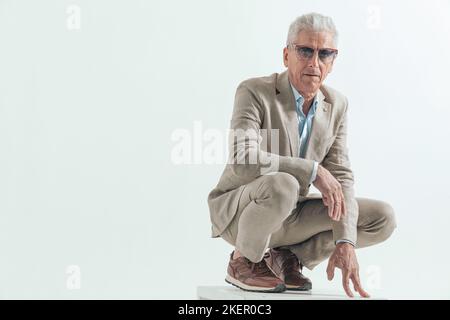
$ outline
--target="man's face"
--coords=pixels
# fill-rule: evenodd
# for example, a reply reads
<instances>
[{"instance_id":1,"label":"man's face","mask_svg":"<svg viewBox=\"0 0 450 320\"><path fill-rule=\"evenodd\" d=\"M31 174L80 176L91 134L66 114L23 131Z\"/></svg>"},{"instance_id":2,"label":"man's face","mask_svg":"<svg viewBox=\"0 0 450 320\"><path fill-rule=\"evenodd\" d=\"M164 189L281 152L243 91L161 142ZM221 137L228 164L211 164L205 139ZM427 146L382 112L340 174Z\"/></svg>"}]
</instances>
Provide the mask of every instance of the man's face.
<instances>
[{"instance_id":1,"label":"man's face","mask_svg":"<svg viewBox=\"0 0 450 320\"><path fill-rule=\"evenodd\" d=\"M291 45L283 50L284 65L288 68L289 78L292 85L307 99L309 99L316 94L324 80L331 71L334 61L334 54L331 60L326 54L334 51L321 51L322 60L319 56L318 49L336 49L333 40L333 34L328 32L301 31L294 42L295 45ZM312 51L308 48L315 49L311 57L307 58L308 54Z\"/></svg>"}]
</instances>

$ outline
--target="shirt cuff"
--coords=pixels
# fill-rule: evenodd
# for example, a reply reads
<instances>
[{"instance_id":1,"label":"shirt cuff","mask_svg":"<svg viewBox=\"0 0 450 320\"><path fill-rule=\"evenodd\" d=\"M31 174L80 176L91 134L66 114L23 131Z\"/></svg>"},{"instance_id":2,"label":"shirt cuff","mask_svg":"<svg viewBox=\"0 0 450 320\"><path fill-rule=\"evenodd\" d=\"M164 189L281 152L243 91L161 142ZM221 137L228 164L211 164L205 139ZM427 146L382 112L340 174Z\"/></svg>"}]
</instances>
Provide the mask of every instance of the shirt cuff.
<instances>
[{"instance_id":1,"label":"shirt cuff","mask_svg":"<svg viewBox=\"0 0 450 320\"><path fill-rule=\"evenodd\" d=\"M352 241L345 239L341 239L336 241L336 245L340 243L349 243L353 246L355 246L355 245Z\"/></svg>"},{"instance_id":2,"label":"shirt cuff","mask_svg":"<svg viewBox=\"0 0 450 320\"><path fill-rule=\"evenodd\" d=\"M319 163L316 161L314 161L314 164L312 173L309 183L310 184L315 181L317 175L318 167Z\"/></svg>"}]
</instances>

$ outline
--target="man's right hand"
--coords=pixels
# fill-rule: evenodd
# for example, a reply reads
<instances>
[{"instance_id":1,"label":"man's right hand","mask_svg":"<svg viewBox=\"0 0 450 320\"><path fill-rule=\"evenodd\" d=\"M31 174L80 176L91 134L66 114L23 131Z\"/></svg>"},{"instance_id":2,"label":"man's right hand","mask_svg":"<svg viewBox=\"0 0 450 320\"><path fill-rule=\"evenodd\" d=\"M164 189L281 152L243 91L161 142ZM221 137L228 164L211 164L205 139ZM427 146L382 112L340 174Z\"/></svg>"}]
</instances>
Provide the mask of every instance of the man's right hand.
<instances>
[{"instance_id":1,"label":"man's right hand","mask_svg":"<svg viewBox=\"0 0 450 320\"><path fill-rule=\"evenodd\" d=\"M319 164L316 178L313 184L317 189L321 192L324 205L328 207L328 214L332 220L339 221L341 217L346 214L345 201L341 185L328 170Z\"/></svg>"}]
</instances>

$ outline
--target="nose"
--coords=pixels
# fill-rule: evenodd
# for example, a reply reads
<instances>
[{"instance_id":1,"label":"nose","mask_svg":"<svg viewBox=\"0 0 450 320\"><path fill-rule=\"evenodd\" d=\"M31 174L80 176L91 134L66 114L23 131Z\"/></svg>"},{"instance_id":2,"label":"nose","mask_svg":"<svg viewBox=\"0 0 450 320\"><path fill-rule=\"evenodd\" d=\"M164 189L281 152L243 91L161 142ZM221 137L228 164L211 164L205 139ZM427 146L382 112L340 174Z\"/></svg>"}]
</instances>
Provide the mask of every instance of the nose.
<instances>
[{"instance_id":1,"label":"nose","mask_svg":"<svg viewBox=\"0 0 450 320\"><path fill-rule=\"evenodd\" d=\"M313 56L309 59L309 63L308 63L310 67L318 67L319 65L319 63L318 50L315 50Z\"/></svg>"}]
</instances>

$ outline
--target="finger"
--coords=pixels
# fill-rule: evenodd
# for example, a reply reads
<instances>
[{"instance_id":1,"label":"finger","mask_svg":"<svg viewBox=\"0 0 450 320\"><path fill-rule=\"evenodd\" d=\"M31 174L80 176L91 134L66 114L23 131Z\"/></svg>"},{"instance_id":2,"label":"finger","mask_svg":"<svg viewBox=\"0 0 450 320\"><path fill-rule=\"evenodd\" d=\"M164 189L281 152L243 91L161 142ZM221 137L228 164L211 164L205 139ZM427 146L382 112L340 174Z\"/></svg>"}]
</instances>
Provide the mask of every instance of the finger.
<instances>
[{"instance_id":1,"label":"finger","mask_svg":"<svg viewBox=\"0 0 450 320\"><path fill-rule=\"evenodd\" d=\"M330 194L328 198L329 200L329 208L328 206L329 217L334 220L335 201L334 200L333 194Z\"/></svg>"},{"instance_id":2,"label":"finger","mask_svg":"<svg viewBox=\"0 0 450 320\"><path fill-rule=\"evenodd\" d=\"M328 197L327 196L323 194L322 197L322 198L324 205L328 207L329 205Z\"/></svg>"},{"instance_id":3,"label":"finger","mask_svg":"<svg viewBox=\"0 0 450 320\"><path fill-rule=\"evenodd\" d=\"M326 271L327 273L327 277L330 282L334 277L334 272L335 268L334 261L333 259L329 259L329 260Z\"/></svg>"},{"instance_id":4,"label":"finger","mask_svg":"<svg viewBox=\"0 0 450 320\"><path fill-rule=\"evenodd\" d=\"M331 218L331 210L330 199L328 195L323 194L322 197L324 205L327 207L328 214Z\"/></svg>"},{"instance_id":5,"label":"finger","mask_svg":"<svg viewBox=\"0 0 450 320\"><path fill-rule=\"evenodd\" d=\"M342 216L343 218L346 214L347 213L346 210L345 197L343 193L342 194Z\"/></svg>"},{"instance_id":6,"label":"finger","mask_svg":"<svg viewBox=\"0 0 450 320\"><path fill-rule=\"evenodd\" d=\"M323 195L322 197L324 205L327 207L328 214L331 218L331 210L330 201L328 197L329 196Z\"/></svg>"},{"instance_id":7,"label":"finger","mask_svg":"<svg viewBox=\"0 0 450 320\"><path fill-rule=\"evenodd\" d=\"M343 275L342 282L344 289L346 293L349 297L353 298L354 296L350 288L349 283L350 275L349 271L345 269L344 271L343 269Z\"/></svg>"},{"instance_id":8,"label":"finger","mask_svg":"<svg viewBox=\"0 0 450 320\"><path fill-rule=\"evenodd\" d=\"M333 194L334 202L334 220L339 221L340 213L340 211L341 203L338 192Z\"/></svg>"},{"instance_id":9,"label":"finger","mask_svg":"<svg viewBox=\"0 0 450 320\"><path fill-rule=\"evenodd\" d=\"M336 221L339 221L341 217L342 213L341 211L342 209L342 200L340 196L340 193L338 193L336 197L337 198L336 203L337 203L336 210L337 214L336 212Z\"/></svg>"},{"instance_id":10,"label":"finger","mask_svg":"<svg viewBox=\"0 0 450 320\"><path fill-rule=\"evenodd\" d=\"M351 276L351 279L353 283L356 292L357 291L360 295L362 297L369 298L370 296L362 287L358 273L357 272Z\"/></svg>"},{"instance_id":11,"label":"finger","mask_svg":"<svg viewBox=\"0 0 450 320\"><path fill-rule=\"evenodd\" d=\"M345 200L341 189L340 188L339 195L340 202L339 209L339 214L338 221L343 217L345 212L344 213L345 207Z\"/></svg>"}]
</instances>

